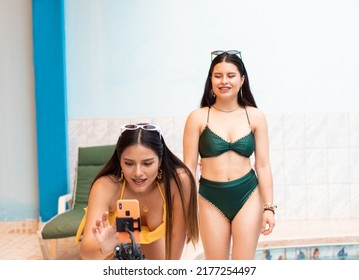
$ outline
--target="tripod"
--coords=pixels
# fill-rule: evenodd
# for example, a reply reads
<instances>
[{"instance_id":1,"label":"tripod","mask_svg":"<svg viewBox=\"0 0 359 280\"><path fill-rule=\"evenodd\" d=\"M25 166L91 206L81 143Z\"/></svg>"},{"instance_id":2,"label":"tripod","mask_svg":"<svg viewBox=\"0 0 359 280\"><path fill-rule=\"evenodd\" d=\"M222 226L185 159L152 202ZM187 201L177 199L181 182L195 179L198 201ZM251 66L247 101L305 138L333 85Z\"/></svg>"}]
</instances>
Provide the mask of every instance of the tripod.
<instances>
[{"instance_id":1,"label":"tripod","mask_svg":"<svg viewBox=\"0 0 359 280\"><path fill-rule=\"evenodd\" d=\"M124 222L123 225L124 231L125 231L130 235L131 243L121 243L115 246L115 255L114 259L117 260L145 260L144 256L141 252L140 248L140 244L135 242L135 237L130 229L130 225L126 222Z\"/></svg>"}]
</instances>

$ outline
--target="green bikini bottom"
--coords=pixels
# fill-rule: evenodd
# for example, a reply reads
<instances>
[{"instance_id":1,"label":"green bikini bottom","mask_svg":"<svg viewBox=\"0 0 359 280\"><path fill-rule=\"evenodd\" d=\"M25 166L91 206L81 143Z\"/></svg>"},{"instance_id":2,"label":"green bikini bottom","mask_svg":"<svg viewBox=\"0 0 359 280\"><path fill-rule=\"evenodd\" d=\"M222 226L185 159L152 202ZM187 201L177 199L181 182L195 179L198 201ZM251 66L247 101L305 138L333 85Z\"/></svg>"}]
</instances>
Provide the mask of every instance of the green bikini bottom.
<instances>
[{"instance_id":1,"label":"green bikini bottom","mask_svg":"<svg viewBox=\"0 0 359 280\"><path fill-rule=\"evenodd\" d=\"M236 215L256 188L258 184L258 179L253 169L242 177L238 179L232 181L224 182L217 182L208 180L202 177L200 178L199 193L204 199L215 207L224 215L227 220L232 221Z\"/></svg>"}]
</instances>

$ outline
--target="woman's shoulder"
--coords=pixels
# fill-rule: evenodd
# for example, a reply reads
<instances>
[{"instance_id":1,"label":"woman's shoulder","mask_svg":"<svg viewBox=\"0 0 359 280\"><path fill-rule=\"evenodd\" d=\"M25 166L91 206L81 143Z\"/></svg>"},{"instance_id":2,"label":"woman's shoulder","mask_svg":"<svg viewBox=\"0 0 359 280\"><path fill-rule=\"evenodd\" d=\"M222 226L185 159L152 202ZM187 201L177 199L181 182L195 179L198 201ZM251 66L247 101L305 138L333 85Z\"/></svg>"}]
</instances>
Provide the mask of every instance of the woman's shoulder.
<instances>
[{"instance_id":1,"label":"woman's shoulder","mask_svg":"<svg viewBox=\"0 0 359 280\"><path fill-rule=\"evenodd\" d=\"M204 115L202 114L207 114L209 109L209 107L204 107L196 109L192 111L191 111L189 115L190 117L195 116Z\"/></svg>"},{"instance_id":2,"label":"woman's shoulder","mask_svg":"<svg viewBox=\"0 0 359 280\"><path fill-rule=\"evenodd\" d=\"M95 181L92 187L92 189L96 192L100 193L104 192L104 188L106 189L106 193L110 193L117 192L119 187L119 184L120 182L111 176L102 176Z\"/></svg>"},{"instance_id":3,"label":"woman's shoulder","mask_svg":"<svg viewBox=\"0 0 359 280\"><path fill-rule=\"evenodd\" d=\"M263 113L259 108L252 106L245 106L246 110L251 113L254 114L263 114Z\"/></svg>"},{"instance_id":4,"label":"woman's shoulder","mask_svg":"<svg viewBox=\"0 0 359 280\"><path fill-rule=\"evenodd\" d=\"M109 175L104 175L106 176L102 176L97 179L94 183L102 185L114 185L118 184L119 180L114 177L115 176Z\"/></svg>"},{"instance_id":5,"label":"woman's shoulder","mask_svg":"<svg viewBox=\"0 0 359 280\"><path fill-rule=\"evenodd\" d=\"M259 109L255 107L247 106L246 107L248 114L248 116L251 126L254 130L259 129L261 129L267 127L267 122L265 114Z\"/></svg>"},{"instance_id":6,"label":"woman's shoulder","mask_svg":"<svg viewBox=\"0 0 359 280\"><path fill-rule=\"evenodd\" d=\"M178 179L180 179L181 180L183 184L187 184L185 183L190 182L190 176L187 170L183 167L177 167L175 172L176 172ZM171 178L171 185L176 184L176 182L174 178Z\"/></svg>"},{"instance_id":7,"label":"woman's shoulder","mask_svg":"<svg viewBox=\"0 0 359 280\"><path fill-rule=\"evenodd\" d=\"M185 168L181 167L178 167L176 170L177 175L182 179L182 178L184 179L188 178L189 175L188 174Z\"/></svg>"},{"instance_id":8,"label":"woman's shoulder","mask_svg":"<svg viewBox=\"0 0 359 280\"><path fill-rule=\"evenodd\" d=\"M189 187L185 187L191 184L190 176L184 168L180 167L179 166L176 170L177 175L179 180L180 180L183 187L183 191L187 191L191 189ZM176 182L174 178L171 178L171 182L170 187L171 185L171 191L174 195L178 194L178 187Z\"/></svg>"},{"instance_id":9,"label":"woman's shoulder","mask_svg":"<svg viewBox=\"0 0 359 280\"><path fill-rule=\"evenodd\" d=\"M256 107L250 106L246 106L246 109L248 113L249 117L251 120L253 119L258 121L263 120L265 119L265 115L261 110Z\"/></svg>"},{"instance_id":10,"label":"woman's shoulder","mask_svg":"<svg viewBox=\"0 0 359 280\"><path fill-rule=\"evenodd\" d=\"M204 107L202 108L196 109L189 113L188 117L187 118L187 122L197 123L201 123L206 120L209 108L208 107Z\"/></svg>"}]
</instances>

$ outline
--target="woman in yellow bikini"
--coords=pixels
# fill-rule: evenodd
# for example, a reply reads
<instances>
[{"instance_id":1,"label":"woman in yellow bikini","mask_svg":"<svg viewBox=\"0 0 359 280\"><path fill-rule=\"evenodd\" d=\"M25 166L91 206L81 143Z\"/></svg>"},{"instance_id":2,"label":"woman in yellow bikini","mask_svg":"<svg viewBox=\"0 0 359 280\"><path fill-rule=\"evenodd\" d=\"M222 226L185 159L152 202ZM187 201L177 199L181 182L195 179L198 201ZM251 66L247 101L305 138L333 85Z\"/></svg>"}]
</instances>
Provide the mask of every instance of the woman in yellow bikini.
<instances>
[{"instance_id":1,"label":"woman in yellow bikini","mask_svg":"<svg viewBox=\"0 0 359 280\"><path fill-rule=\"evenodd\" d=\"M141 251L146 259L180 259L185 243L191 242L196 245L199 236L198 227L196 189L195 181L190 171L179 158L172 153L166 145L158 127L151 124L130 124L122 127L121 132L114 154L96 177L90 190L89 200L83 222L78 231L78 239L83 232L80 248L80 254L83 259L107 259L113 257L115 247L119 242L115 223L116 213L116 203L118 199L138 199L140 207L141 229L140 237Z\"/></svg>"}]
</instances>

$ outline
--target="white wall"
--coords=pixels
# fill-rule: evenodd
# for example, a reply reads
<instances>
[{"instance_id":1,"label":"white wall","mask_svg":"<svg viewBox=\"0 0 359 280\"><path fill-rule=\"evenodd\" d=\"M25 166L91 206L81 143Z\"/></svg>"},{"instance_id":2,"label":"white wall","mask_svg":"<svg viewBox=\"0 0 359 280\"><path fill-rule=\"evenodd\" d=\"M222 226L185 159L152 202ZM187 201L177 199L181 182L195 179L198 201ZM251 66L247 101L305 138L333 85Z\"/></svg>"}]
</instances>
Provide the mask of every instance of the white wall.
<instances>
[{"instance_id":1,"label":"white wall","mask_svg":"<svg viewBox=\"0 0 359 280\"><path fill-rule=\"evenodd\" d=\"M32 21L31 0L0 0L0 7L0 122L0 221L9 220L22 220L26 218L36 219L38 215L37 157L36 142L35 108L34 81L32 55Z\"/></svg>"},{"instance_id":2,"label":"white wall","mask_svg":"<svg viewBox=\"0 0 359 280\"><path fill-rule=\"evenodd\" d=\"M222 1L206 0L176 0L172 1L154 0L150 1L142 0L123 1L113 0L96 1L92 0L65 1L66 19L69 119L96 117L186 115L199 105L210 61L210 51L220 49L238 49L242 51L255 97L260 108L267 112L311 112L350 111L359 108L359 2L355 0L334 1L330 0L303 0L299 1L271 0L226 0Z\"/></svg>"},{"instance_id":3,"label":"white wall","mask_svg":"<svg viewBox=\"0 0 359 280\"><path fill-rule=\"evenodd\" d=\"M329 0L275 1L206 0L190 1L147 1L143 0L123 1L85 1L78 1L66 1L66 20L68 81L70 174L73 179L78 146L86 146L114 143L118 136L120 125L127 122L152 121L160 125L170 148L181 157L183 125L188 113L199 106L210 61L210 50L240 49L248 71L251 85L258 105L268 115L270 150L274 181L275 202L279 205L277 220L338 219L359 219L359 178L356 171L359 167L359 51L359 2L354 0L334 1Z\"/></svg>"}]
</instances>

